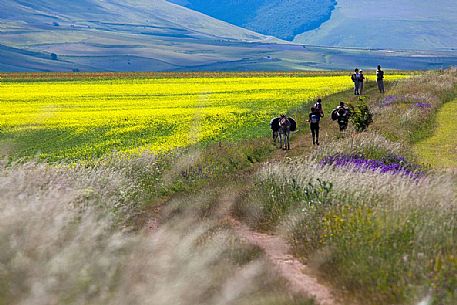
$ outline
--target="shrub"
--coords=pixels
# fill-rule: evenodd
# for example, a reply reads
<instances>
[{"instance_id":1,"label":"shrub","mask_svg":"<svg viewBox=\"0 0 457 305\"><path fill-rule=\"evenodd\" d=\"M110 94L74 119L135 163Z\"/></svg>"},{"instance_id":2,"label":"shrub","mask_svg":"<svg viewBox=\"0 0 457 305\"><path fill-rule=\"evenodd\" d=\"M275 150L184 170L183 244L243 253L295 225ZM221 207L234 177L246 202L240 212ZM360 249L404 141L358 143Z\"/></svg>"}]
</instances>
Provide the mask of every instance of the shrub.
<instances>
[{"instance_id":1,"label":"shrub","mask_svg":"<svg viewBox=\"0 0 457 305\"><path fill-rule=\"evenodd\" d=\"M350 119L354 127L357 132L362 132L366 130L367 130L368 126L373 122L373 115L370 110L367 103L364 98L360 98L360 99L355 105L353 104L348 104L351 111L351 115Z\"/></svg>"}]
</instances>

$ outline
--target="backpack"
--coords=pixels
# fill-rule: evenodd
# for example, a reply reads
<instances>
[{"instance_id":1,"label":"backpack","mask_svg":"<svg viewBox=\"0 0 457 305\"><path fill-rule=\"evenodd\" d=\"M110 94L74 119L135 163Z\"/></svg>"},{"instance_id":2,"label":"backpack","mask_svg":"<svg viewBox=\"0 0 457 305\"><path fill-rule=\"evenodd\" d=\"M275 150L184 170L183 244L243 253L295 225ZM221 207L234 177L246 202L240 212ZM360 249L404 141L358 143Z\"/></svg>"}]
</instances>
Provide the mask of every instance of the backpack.
<instances>
[{"instance_id":1,"label":"backpack","mask_svg":"<svg viewBox=\"0 0 457 305\"><path fill-rule=\"evenodd\" d=\"M296 129L296 121L292 118L289 117L288 120L289 118L290 126L290 131L296 131L297 127Z\"/></svg>"},{"instance_id":2,"label":"backpack","mask_svg":"<svg viewBox=\"0 0 457 305\"><path fill-rule=\"evenodd\" d=\"M320 120L320 115L316 113L312 113L310 117L310 122L316 124L314 123L318 123Z\"/></svg>"},{"instance_id":3,"label":"backpack","mask_svg":"<svg viewBox=\"0 0 457 305\"><path fill-rule=\"evenodd\" d=\"M338 116L337 111L337 109L334 109L331 114L331 118L333 121L337 120Z\"/></svg>"},{"instance_id":4,"label":"backpack","mask_svg":"<svg viewBox=\"0 0 457 305\"><path fill-rule=\"evenodd\" d=\"M317 102L314 104L314 108L316 108L316 109L319 113L323 114L322 104Z\"/></svg>"},{"instance_id":5,"label":"backpack","mask_svg":"<svg viewBox=\"0 0 457 305\"><path fill-rule=\"evenodd\" d=\"M354 83L356 80L356 74L355 73L351 75L351 79Z\"/></svg>"}]
</instances>

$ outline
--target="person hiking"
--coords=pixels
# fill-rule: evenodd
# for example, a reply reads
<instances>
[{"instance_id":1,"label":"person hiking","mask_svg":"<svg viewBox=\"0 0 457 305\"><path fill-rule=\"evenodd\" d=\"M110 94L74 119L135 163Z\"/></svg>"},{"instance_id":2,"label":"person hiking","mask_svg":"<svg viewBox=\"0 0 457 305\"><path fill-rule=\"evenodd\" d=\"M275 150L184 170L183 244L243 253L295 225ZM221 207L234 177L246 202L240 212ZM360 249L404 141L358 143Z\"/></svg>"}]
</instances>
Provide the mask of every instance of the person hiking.
<instances>
[{"instance_id":1,"label":"person hiking","mask_svg":"<svg viewBox=\"0 0 457 305\"><path fill-rule=\"evenodd\" d=\"M384 85L384 71L381 70L381 66L379 64L377 67L376 75L377 81L377 85L380 93L384 93L385 92Z\"/></svg>"},{"instance_id":2,"label":"person hiking","mask_svg":"<svg viewBox=\"0 0 457 305\"><path fill-rule=\"evenodd\" d=\"M360 68L359 75L360 75L359 78L359 95L363 95L364 82L365 78L363 72L362 68L361 70Z\"/></svg>"},{"instance_id":3,"label":"person hiking","mask_svg":"<svg viewBox=\"0 0 457 305\"><path fill-rule=\"evenodd\" d=\"M341 132L345 131L347 128L350 115L350 112L348 107L346 107L344 102L340 102L340 105L335 108L332 112L332 120L337 121L338 124Z\"/></svg>"},{"instance_id":4,"label":"person hiking","mask_svg":"<svg viewBox=\"0 0 457 305\"><path fill-rule=\"evenodd\" d=\"M353 81L354 85L354 95L360 95L359 89L360 83L360 75L359 70L360 69L356 68L351 76L351 80Z\"/></svg>"},{"instance_id":5,"label":"person hiking","mask_svg":"<svg viewBox=\"0 0 457 305\"><path fill-rule=\"evenodd\" d=\"M319 142L319 126L320 120L322 116L321 112L315 107L311 107L311 112L310 110L308 122L310 123L310 129L312 134L313 144L314 145L320 145Z\"/></svg>"},{"instance_id":6,"label":"person hiking","mask_svg":"<svg viewBox=\"0 0 457 305\"><path fill-rule=\"evenodd\" d=\"M318 112L319 112L321 117L325 116L324 115L323 107L322 106L322 102L321 98L318 98L318 99L314 105L314 109L315 107Z\"/></svg>"}]
</instances>

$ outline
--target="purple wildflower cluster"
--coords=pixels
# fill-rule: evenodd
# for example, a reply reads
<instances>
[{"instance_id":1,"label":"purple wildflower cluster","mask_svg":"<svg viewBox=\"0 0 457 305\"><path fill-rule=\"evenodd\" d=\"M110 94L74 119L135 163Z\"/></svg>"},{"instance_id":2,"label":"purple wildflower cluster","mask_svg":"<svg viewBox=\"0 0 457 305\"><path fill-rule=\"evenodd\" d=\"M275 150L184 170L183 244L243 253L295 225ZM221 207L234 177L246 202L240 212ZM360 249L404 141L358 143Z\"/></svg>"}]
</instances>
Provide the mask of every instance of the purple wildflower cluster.
<instances>
[{"instance_id":1,"label":"purple wildflower cluster","mask_svg":"<svg viewBox=\"0 0 457 305\"><path fill-rule=\"evenodd\" d=\"M426 103L427 99L426 97L416 96L407 96L401 97L393 95L389 95L391 96L387 96L382 100L381 105L383 107L387 107L395 103L405 101L416 101L415 105L414 103L413 105L419 108L424 109L428 109L432 108L432 104L427 102Z\"/></svg>"},{"instance_id":2,"label":"purple wildflower cluster","mask_svg":"<svg viewBox=\"0 0 457 305\"><path fill-rule=\"evenodd\" d=\"M430 109L432 108L432 104L430 103L422 102L418 102L414 104L416 105L415 106L422 109Z\"/></svg>"},{"instance_id":3,"label":"purple wildflower cluster","mask_svg":"<svg viewBox=\"0 0 457 305\"><path fill-rule=\"evenodd\" d=\"M352 167L355 171L364 172L370 171L405 176L415 179L421 178L424 174L418 169L420 168L408 164L403 156L388 156L380 160L367 159L360 155L348 155L338 154L336 155L328 156L321 160L320 164L324 166L332 166L341 168L344 167Z\"/></svg>"},{"instance_id":4,"label":"purple wildflower cluster","mask_svg":"<svg viewBox=\"0 0 457 305\"><path fill-rule=\"evenodd\" d=\"M381 104L382 107L386 107L389 106L394 103L398 101L398 97L393 95L389 95L391 96L386 96L383 100Z\"/></svg>"}]
</instances>

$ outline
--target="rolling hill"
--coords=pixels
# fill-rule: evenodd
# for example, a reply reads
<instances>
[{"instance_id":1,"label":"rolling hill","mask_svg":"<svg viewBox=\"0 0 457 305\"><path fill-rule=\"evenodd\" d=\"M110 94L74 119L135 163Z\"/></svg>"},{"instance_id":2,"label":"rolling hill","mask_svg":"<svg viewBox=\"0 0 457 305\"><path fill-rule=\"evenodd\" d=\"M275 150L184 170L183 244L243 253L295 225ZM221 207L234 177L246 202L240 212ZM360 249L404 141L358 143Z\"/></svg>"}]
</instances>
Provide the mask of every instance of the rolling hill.
<instances>
[{"instance_id":1,"label":"rolling hill","mask_svg":"<svg viewBox=\"0 0 457 305\"><path fill-rule=\"evenodd\" d=\"M277 37L286 40L293 40L296 35L319 27L323 22L328 20L336 4L336 0L247 0L243 1L235 0L168 0L171 2L176 3L224 21L261 33Z\"/></svg>"},{"instance_id":2,"label":"rolling hill","mask_svg":"<svg viewBox=\"0 0 457 305\"><path fill-rule=\"evenodd\" d=\"M81 0L68 2L64 0L0 0L0 71L6 72L11 71L258 71L340 69L347 69L355 66L372 67L380 63L386 68L415 69L441 68L457 64L457 50L419 52L371 50L365 49L362 43L358 44L359 48L312 47L286 41L254 32L165 0ZM295 20L291 12L313 12L314 16L323 16L320 11L312 9L312 1L304 1L299 11L298 1L283 1L275 7L266 5L264 1L249 0L238 4L247 11L246 4L256 5L256 17L245 19L250 24L261 21L263 27L274 29L284 29L288 36L303 27L304 15ZM221 1L220 8L225 7L227 12L235 11L236 1ZM311 18L307 26L315 26L321 22ZM206 3L216 8L216 3L211 0ZM185 3L181 0L179 4L191 6L190 0ZM312 40L304 39L305 45ZM196 0L193 5L202 4ZM291 7L284 6L287 2Z\"/></svg>"},{"instance_id":3,"label":"rolling hill","mask_svg":"<svg viewBox=\"0 0 457 305\"><path fill-rule=\"evenodd\" d=\"M135 71L152 70L156 71L169 70L179 67L206 64L222 61L238 60L243 52L236 47L241 43L266 42L274 42L279 40L243 29L162 0L146 1L122 1L80 0L69 3L62 0L15 1L7 0L0 0L0 16L1 20L0 33L0 66L4 71L13 70L111 70L131 70Z\"/></svg>"},{"instance_id":4,"label":"rolling hill","mask_svg":"<svg viewBox=\"0 0 457 305\"><path fill-rule=\"evenodd\" d=\"M374 48L390 49L429 50L448 50L457 49L457 1L451 0L426 1L420 0L360 0L356 1L346 0L337 0L338 4L329 21L325 22L317 29L309 31L297 36L294 41L300 43L324 46Z\"/></svg>"}]
</instances>

